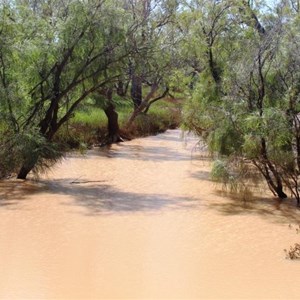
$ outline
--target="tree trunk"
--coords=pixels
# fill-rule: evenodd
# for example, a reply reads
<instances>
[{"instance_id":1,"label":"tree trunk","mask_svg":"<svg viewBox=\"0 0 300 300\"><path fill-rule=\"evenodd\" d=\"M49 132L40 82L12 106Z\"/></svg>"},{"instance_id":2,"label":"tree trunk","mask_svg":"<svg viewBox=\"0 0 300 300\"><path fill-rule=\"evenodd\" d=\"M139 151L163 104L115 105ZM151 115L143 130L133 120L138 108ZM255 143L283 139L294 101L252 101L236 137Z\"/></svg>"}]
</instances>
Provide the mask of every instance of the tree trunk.
<instances>
[{"instance_id":1,"label":"tree trunk","mask_svg":"<svg viewBox=\"0 0 300 300\"><path fill-rule=\"evenodd\" d=\"M219 85L221 81L220 70L217 65L217 64L214 59L213 55L212 48L213 47L209 46L208 54L209 66L210 71L213 78L216 84Z\"/></svg>"},{"instance_id":2,"label":"tree trunk","mask_svg":"<svg viewBox=\"0 0 300 300\"><path fill-rule=\"evenodd\" d=\"M115 105L114 107L113 103L109 103L109 104L105 110L104 111L108 119L108 133L107 137L106 144L110 144L119 142L123 141L123 140L120 135L120 130L118 122L118 114L115 110Z\"/></svg>"},{"instance_id":3,"label":"tree trunk","mask_svg":"<svg viewBox=\"0 0 300 300\"><path fill-rule=\"evenodd\" d=\"M18 175L17 174L17 179L26 179L28 174L29 174L29 173L34 167L36 163L36 161L34 161L28 164L24 163L20 169Z\"/></svg>"},{"instance_id":4,"label":"tree trunk","mask_svg":"<svg viewBox=\"0 0 300 300\"><path fill-rule=\"evenodd\" d=\"M134 108L136 109L137 108L141 105L142 101L142 81L141 77L134 74L133 73L132 78L131 93L131 97L134 104Z\"/></svg>"},{"instance_id":5,"label":"tree trunk","mask_svg":"<svg viewBox=\"0 0 300 300\"><path fill-rule=\"evenodd\" d=\"M287 195L284 193L282 185L278 186L277 185L276 192L279 198L283 199L287 198Z\"/></svg>"},{"instance_id":6,"label":"tree trunk","mask_svg":"<svg viewBox=\"0 0 300 300\"><path fill-rule=\"evenodd\" d=\"M126 125L128 129L129 128L130 128L132 124L136 117L146 109L152 97L154 97L156 90L157 92L158 87L158 83L153 83L155 84L152 84L151 88L147 95L145 97L141 102L139 106L135 107L135 108L128 121ZM158 97L159 99L161 98L159 97ZM155 98L154 100L156 101Z\"/></svg>"},{"instance_id":7,"label":"tree trunk","mask_svg":"<svg viewBox=\"0 0 300 300\"><path fill-rule=\"evenodd\" d=\"M22 166L17 176L17 179L26 179L26 178L28 174L31 170L30 168L26 168L25 166Z\"/></svg>"},{"instance_id":8,"label":"tree trunk","mask_svg":"<svg viewBox=\"0 0 300 300\"><path fill-rule=\"evenodd\" d=\"M282 199L287 198L287 196L285 193L284 194L282 181L279 174L276 169L274 165L270 162L268 158L266 141L263 137L261 140L261 155L262 157L261 162L262 166L263 164L264 170L260 169L266 180L270 188L278 197Z\"/></svg>"}]
</instances>

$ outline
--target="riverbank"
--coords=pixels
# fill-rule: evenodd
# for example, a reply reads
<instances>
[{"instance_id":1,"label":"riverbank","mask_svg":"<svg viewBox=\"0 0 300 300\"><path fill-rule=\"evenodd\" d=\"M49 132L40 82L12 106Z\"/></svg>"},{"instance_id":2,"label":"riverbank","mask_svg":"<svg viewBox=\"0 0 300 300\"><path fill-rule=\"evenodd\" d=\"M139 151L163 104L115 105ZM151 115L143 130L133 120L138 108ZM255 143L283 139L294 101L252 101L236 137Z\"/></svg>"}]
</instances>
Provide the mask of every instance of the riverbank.
<instances>
[{"instance_id":1,"label":"riverbank","mask_svg":"<svg viewBox=\"0 0 300 300\"><path fill-rule=\"evenodd\" d=\"M180 130L172 130L163 134L87 151L85 155L71 153L63 162L37 181L8 181L0 183L0 266L0 299L117 299L299 299L300 289L296 279L299 273L299 261L286 260L284 250L300 240L294 225L300 221L300 214L291 200L280 202L270 196L267 190L262 194L258 193L248 202L236 200L221 192L209 178L210 163L196 146L197 140L190 136L182 139Z\"/></svg>"},{"instance_id":2,"label":"riverbank","mask_svg":"<svg viewBox=\"0 0 300 300\"><path fill-rule=\"evenodd\" d=\"M169 129L174 129L179 127L181 122L181 104L180 100L170 99L165 99L153 104L147 114L139 114L130 128L127 127L127 123L133 109L131 103L121 106L119 106L117 110L120 130L121 135L130 139L149 136L164 132ZM94 145L101 145L106 141L108 132L107 127L107 117L102 109L93 105L87 105L76 112L74 116L57 134L56 141L66 143L72 148L79 149L90 148Z\"/></svg>"}]
</instances>

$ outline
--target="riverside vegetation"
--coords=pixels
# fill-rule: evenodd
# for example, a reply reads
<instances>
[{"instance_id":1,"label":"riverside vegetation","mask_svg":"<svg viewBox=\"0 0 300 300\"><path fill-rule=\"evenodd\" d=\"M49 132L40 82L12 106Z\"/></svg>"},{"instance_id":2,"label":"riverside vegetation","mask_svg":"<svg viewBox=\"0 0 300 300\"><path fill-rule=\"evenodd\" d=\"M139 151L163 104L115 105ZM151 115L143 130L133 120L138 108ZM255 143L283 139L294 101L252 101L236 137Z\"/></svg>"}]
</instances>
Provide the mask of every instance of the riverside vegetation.
<instances>
[{"instance_id":1,"label":"riverside vegetation","mask_svg":"<svg viewBox=\"0 0 300 300\"><path fill-rule=\"evenodd\" d=\"M76 112L74 116L58 133L56 138L57 142L65 141L70 148L80 149L83 150L98 145L105 145L107 136L107 117L102 109L93 105L87 105ZM140 114L130 128L126 128L126 123L131 113L131 106L121 106L117 108L119 119L120 130L124 139L131 139L137 137L152 135L163 132L168 129L172 129L176 128L180 125L181 115L181 104L176 102L162 101L152 106L148 114Z\"/></svg>"},{"instance_id":2,"label":"riverside vegetation","mask_svg":"<svg viewBox=\"0 0 300 300\"><path fill-rule=\"evenodd\" d=\"M183 108L181 128L195 132L207 145L214 160L212 178L235 188L250 188L257 180L264 179L274 196L284 199L291 194L300 206L299 182L300 166L300 37L299 33L300 15L300 3L294 0L268 1L230 0L226 1L210 0L121 0L85 0L9 0L0 2L0 11L0 178L15 173L18 178L25 179L30 171L40 172L50 167L61 158L70 146L80 147L97 143L108 144L118 142L133 135L158 132L168 127L177 126L179 113L176 104L161 102L165 99L180 99Z\"/></svg>"}]
</instances>

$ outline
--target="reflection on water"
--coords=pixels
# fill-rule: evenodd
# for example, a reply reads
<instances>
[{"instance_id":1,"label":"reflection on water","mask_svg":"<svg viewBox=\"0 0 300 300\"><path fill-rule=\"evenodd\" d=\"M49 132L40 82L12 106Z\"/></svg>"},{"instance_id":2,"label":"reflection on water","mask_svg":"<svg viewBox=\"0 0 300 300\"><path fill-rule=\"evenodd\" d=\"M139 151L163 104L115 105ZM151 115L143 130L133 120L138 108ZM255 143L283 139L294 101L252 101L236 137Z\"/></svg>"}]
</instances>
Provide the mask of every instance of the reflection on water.
<instances>
[{"instance_id":1,"label":"reflection on water","mask_svg":"<svg viewBox=\"0 0 300 300\"><path fill-rule=\"evenodd\" d=\"M299 241L299 236L287 225L300 223L299 212L289 203L281 203L271 198L268 193L258 194L249 202L232 199L231 195L218 191L209 180L209 162L196 144L196 140L190 137L183 142L177 129L158 136L135 140L106 148L93 149L84 156L73 154L47 175L36 181L6 181L0 183L0 299L74 299L143 298L164 299L169 298L196 299L297 299L300 295L300 288L297 282L299 263L286 260L283 249Z\"/></svg>"}]
</instances>

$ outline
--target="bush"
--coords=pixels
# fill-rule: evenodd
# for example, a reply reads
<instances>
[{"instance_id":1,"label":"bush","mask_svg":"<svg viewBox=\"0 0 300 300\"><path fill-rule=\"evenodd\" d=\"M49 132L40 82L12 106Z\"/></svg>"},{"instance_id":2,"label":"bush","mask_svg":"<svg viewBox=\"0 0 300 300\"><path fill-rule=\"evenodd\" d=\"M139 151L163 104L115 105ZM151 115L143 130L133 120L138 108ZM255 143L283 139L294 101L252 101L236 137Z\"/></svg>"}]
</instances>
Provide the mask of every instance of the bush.
<instances>
[{"instance_id":1,"label":"bush","mask_svg":"<svg viewBox=\"0 0 300 300\"><path fill-rule=\"evenodd\" d=\"M64 149L60 144L47 141L43 136L42 137L36 129L28 131L16 133L6 132L1 135L0 144L0 178L4 178L13 173L17 173L22 165L35 165L33 170L36 174L45 171L63 157Z\"/></svg>"}]
</instances>

